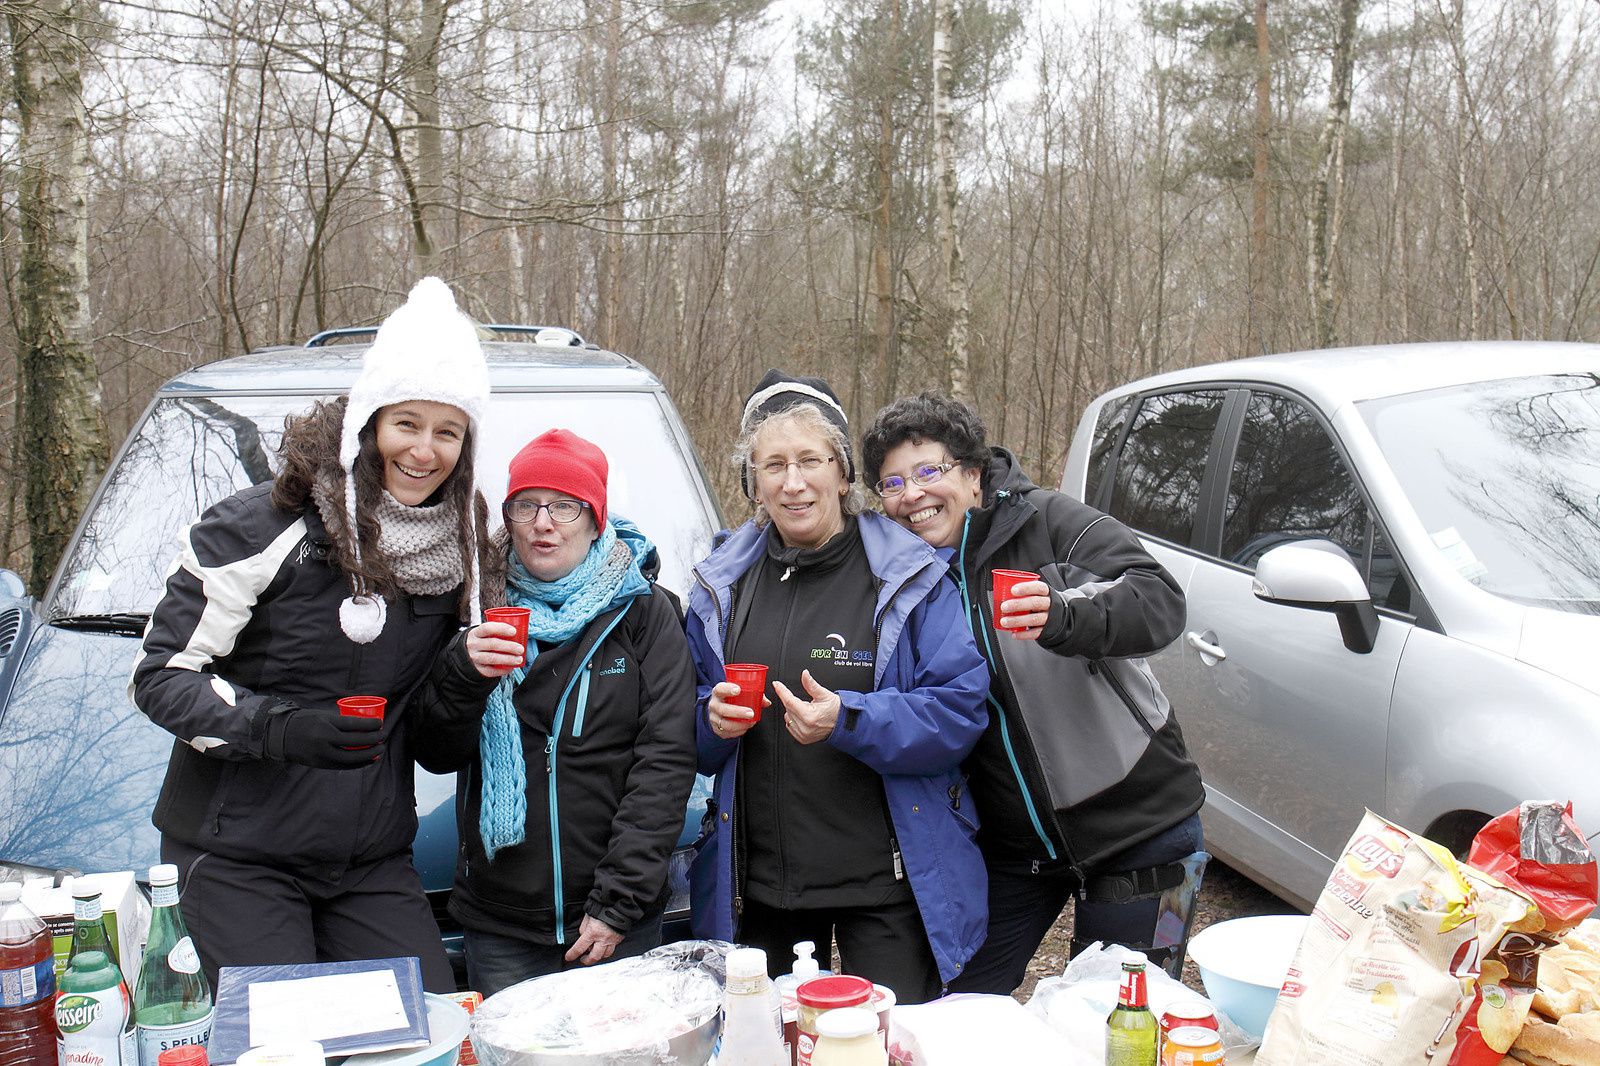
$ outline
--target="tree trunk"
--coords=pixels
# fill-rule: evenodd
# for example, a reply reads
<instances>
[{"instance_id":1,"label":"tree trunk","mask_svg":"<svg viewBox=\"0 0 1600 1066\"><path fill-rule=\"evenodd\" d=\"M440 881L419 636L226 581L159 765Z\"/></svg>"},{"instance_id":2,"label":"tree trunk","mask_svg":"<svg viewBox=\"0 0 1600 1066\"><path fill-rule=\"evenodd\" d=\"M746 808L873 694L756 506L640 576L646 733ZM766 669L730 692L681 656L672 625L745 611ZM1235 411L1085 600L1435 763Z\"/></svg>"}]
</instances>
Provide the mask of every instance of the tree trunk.
<instances>
[{"instance_id":1,"label":"tree trunk","mask_svg":"<svg viewBox=\"0 0 1600 1066\"><path fill-rule=\"evenodd\" d=\"M951 44L954 33L954 0L935 0L935 22L933 46L933 111L938 182L937 200L946 301L950 316L946 345L947 379L951 396L964 401L970 395L968 333L971 309L957 220L958 190L955 162L955 123L951 83L952 75Z\"/></svg>"},{"instance_id":2,"label":"tree trunk","mask_svg":"<svg viewBox=\"0 0 1600 1066\"><path fill-rule=\"evenodd\" d=\"M71 0L34 0L34 4L7 13L13 46L14 84L20 122L18 149L18 200L22 245L18 284L22 362L27 511L31 546L30 588L42 593L106 464L108 450L95 363L89 348L88 261L88 139L82 87L87 51L78 30L87 12Z\"/></svg>"},{"instance_id":3,"label":"tree trunk","mask_svg":"<svg viewBox=\"0 0 1600 1066\"><path fill-rule=\"evenodd\" d=\"M892 92L885 92L879 106L879 126L874 165L876 192L872 223L871 278L874 315L873 327L875 366L886 385L895 378L891 367L896 331L891 244L893 232L893 189L896 136ZM899 66L900 0L889 0L889 37L884 51L886 68L891 78L895 77ZM870 398L862 397L865 405Z\"/></svg>"},{"instance_id":4,"label":"tree trunk","mask_svg":"<svg viewBox=\"0 0 1600 1066\"><path fill-rule=\"evenodd\" d=\"M602 85L602 113L600 121L602 192L605 213L604 230L596 289L598 311L596 329L598 344L613 349L618 348L622 341L617 335L620 306L622 239L620 155L618 144L620 136L620 119L617 93L621 62L621 36L623 16L621 0L608 0L604 22Z\"/></svg>"},{"instance_id":5,"label":"tree trunk","mask_svg":"<svg viewBox=\"0 0 1600 1066\"><path fill-rule=\"evenodd\" d=\"M404 61L406 102L409 120L413 125L413 172L415 176L414 201L412 212L413 246L418 276L436 274L439 248L444 173L441 116L439 100L439 47L444 28L446 9L445 0L418 0L414 32L407 36Z\"/></svg>"},{"instance_id":6,"label":"tree trunk","mask_svg":"<svg viewBox=\"0 0 1600 1066\"><path fill-rule=\"evenodd\" d=\"M1311 287L1313 345L1331 348L1337 341L1333 264L1337 246L1340 210L1344 183L1344 148L1350 110L1354 47L1359 0L1340 0L1333 49L1328 111L1319 140L1320 167L1311 206L1308 276Z\"/></svg>"},{"instance_id":7,"label":"tree trunk","mask_svg":"<svg viewBox=\"0 0 1600 1066\"><path fill-rule=\"evenodd\" d=\"M1272 70L1267 15L1267 0L1256 0L1254 17L1256 41L1256 66L1251 240L1247 321L1248 342L1256 353L1264 354L1269 350L1264 324L1266 316L1263 305L1266 291L1265 277L1268 246L1268 180L1271 119L1271 82Z\"/></svg>"}]
</instances>

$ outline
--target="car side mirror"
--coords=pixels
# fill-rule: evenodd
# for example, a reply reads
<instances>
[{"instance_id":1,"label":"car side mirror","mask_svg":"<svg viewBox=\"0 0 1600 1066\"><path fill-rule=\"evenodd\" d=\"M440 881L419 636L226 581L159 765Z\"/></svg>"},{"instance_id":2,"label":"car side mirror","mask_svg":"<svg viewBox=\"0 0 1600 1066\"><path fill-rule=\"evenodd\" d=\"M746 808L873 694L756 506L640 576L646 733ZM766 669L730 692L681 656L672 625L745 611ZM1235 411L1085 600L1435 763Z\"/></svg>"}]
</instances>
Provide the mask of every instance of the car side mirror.
<instances>
[{"instance_id":1,"label":"car side mirror","mask_svg":"<svg viewBox=\"0 0 1600 1066\"><path fill-rule=\"evenodd\" d=\"M1330 541L1317 539L1288 543L1271 549L1261 556L1252 585L1254 596L1269 603L1333 613L1338 621L1343 642L1348 649L1359 654L1369 654L1375 647L1379 619L1365 582L1342 548Z\"/></svg>"},{"instance_id":2,"label":"car side mirror","mask_svg":"<svg viewBox=\"0 0 1600 1066\"><path fill-rule=\"evenodd\" d=\"M0 596L12 598L23 598L26 594L26 587L20 576L8 569L0 568Z\"/></svg>"}]
</instances>

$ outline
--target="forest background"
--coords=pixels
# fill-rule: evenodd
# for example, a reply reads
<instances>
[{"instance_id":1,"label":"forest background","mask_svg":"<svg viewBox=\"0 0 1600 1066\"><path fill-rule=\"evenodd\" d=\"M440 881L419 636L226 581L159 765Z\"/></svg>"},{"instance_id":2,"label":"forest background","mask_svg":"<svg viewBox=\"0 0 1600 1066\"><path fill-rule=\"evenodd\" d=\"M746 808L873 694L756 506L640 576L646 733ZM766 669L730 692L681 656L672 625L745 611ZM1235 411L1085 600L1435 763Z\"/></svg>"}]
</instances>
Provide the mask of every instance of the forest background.
<instances>
[{"instance_id":1,"label":"forest background","mask_svg":"<svg viewBox=\"0 0 1600 1066\"><path fill-rule=\"evenodd\" d=\"M1588 0L1172 0L1135 4L999 0L0 0L5 97L0 114L0 342L18 355L0 365L0 559L42 587L109 456L160 382L184 368L340 325L376 323L423 273L445 276L478 320L557 324L640 360L666 381L728 505L737 479L724 461L744 394L769 365L828 377L858 428L889 398L932 386L966 396L1041 484L1056 482L1078 412L1101 390L1142 374L1237 356L1340 344L1469 338L1593 339L1600 330L1600 69L1594 48L1600 5Z\"/></svg>"}]
</instances>

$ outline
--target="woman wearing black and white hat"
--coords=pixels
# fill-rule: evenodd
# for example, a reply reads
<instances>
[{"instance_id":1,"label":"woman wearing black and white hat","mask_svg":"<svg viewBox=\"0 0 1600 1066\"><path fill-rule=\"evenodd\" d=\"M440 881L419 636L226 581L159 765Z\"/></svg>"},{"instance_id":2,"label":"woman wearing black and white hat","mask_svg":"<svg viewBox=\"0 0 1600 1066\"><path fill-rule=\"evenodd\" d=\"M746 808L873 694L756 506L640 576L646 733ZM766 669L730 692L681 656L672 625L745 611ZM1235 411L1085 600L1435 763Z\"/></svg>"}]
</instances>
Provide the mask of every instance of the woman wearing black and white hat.
<instances>
[{"instance_id":1,"label":"woman wearing black and white hat","mask_svg":"<svg viewBox=\"0 0 1600 1066\"><path fill-rule=\"evenodd\" d=\"M162 832L162 858L182 869L182 910L211 981L220 966L418 956L430 991L452 991L453 979L409 852L417 828L407 706L437 653L460 627L478 616L477 564L487 510L473 486L473 448L490 390L476 328L458 309L445 283L430 277L381 325L349 397L320 403L286 424L276 480L243 490L208 510L185 534L163 598L153 613L129 687L138 709L177 738L152 821ZM335 700L356 693L387 698L384 719L340 717Z\"/></svg>"},{"instance_id":2,"label":"woman wearing black and white hat","mask_svg":"<svg viewBox=\"0 0 1600 1066\"><path fill-rule=\"evenodd\" d=\"M774 972L785 970L791 944L809 938L827 955L836 937L844 971L890 986L906 1004L934 998L962 969L983 938L985 881L960 763L984 730L987 676L942 563L925 543L881 516L863 512L844 413L827 382L770 371L746 404L736 455L757 516L731 533L696 569L686 628L698 675L697 747L700 771L718 779L692 874L695 933L762 947ZM723 675L727 662L765 663L775 700L760 717L729 701L738 691Z\"/></svg>"}]
</instances>

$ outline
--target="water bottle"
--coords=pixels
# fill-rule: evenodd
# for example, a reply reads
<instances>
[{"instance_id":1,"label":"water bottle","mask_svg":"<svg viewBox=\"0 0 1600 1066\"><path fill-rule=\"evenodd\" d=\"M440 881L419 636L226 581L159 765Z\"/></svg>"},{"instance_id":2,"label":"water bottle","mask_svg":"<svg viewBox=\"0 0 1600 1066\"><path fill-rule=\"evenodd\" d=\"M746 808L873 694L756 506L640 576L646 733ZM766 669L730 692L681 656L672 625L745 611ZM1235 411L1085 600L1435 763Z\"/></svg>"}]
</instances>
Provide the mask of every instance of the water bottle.
<instances>
[{"instance_id":1,"label":"water bottle","mask_svg":"<svg viewBox=\"0 0 1600 1066\"><path fill-rule=\"evenodd\" d=\"M753 948L734 948L727 954L723 1025L716 1062L720 1066L787 1066L788 1060L773 1013L772 987L767 975L765 951Z\"/></svg>"},{"instance_id":2,"label":"water bottle","mask_svg":"<svg viewBox=\"0 0 1600 1066\"><path fill-rule=\"evenodd\" d=\"M55 980L52 938L48 927L20 901L21 885L14 882L0 883L0 1066L57 1066L57 1033L54 1017Z\"/></svg>"},{"instance_id":3,"label":"water bottle","mask_svg":"<svg viewBox=\"0 0 1600 1066\"><path fill-rule=\"evenodd\" d=\"M213 1021L213 997L193 943L186 930L178 904L178 869L174 864L160 864L149 869L153 910L150 930L134 995L134 1010L141 1066L159 1066L162 1052L189 1045L207 1046Z\"/></svg>"}]
</instances>

